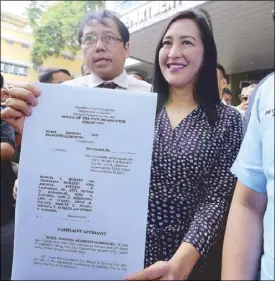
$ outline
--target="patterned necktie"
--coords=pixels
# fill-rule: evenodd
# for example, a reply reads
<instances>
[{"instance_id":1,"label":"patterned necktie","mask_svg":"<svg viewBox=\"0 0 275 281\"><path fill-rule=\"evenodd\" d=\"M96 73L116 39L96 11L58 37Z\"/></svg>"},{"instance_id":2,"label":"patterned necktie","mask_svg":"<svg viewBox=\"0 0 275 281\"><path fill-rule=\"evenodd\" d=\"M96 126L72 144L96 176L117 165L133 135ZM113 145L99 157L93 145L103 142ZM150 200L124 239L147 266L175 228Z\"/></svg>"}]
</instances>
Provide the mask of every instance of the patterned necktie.
<instances>
[{"instance_id":1,"label":"patterned necktie","mask_svg":"<svg viewBox=\"0 0 275 281\"><path fill-rule=\"evenodd\" d=\"M117 86L118 85L113 82L105 82L101 84L96 87L100 88L115 89Z\"/></svg>"}]
</instances>

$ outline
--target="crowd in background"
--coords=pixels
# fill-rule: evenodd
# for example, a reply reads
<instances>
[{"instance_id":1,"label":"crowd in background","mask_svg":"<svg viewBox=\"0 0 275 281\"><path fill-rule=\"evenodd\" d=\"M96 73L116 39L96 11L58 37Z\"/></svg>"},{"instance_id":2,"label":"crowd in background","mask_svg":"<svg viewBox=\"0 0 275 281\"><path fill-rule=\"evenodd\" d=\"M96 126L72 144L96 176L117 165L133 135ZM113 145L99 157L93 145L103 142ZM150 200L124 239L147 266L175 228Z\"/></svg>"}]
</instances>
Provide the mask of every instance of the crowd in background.
<instances>
[{"instance_id":1,"label":"crowd in background","mask_svg":"<svg viewBox=\"0 0 275 281\"><path fill-rule=\"evenodd\" d=\"M73 86L95 87L141 91L153 91L158 93L158 99L154 146L152 160L144 268L126 278L130 280L243 280L274 280L274 231L267 225L269 220L274 222L274 150L274 108L274 74L255 84L244 87L241 92L239 105L235 107L230 104L234 93L228 88L225 68L217 62L217 52L213 35L211 19L207 12L201 9L194 9L177 13L165 28L157 46L152 85L148 83L143 75L137 72L126 73L124 69L125 60L129 55L129 31L115 15L106 10L90 13L79 26L78 38L83 54L82 76L74 79L68 70L62 68L45 68L40 71L38 81L42 83L65 84ZM10 279L12 264L15 213L17 188L27 189L23 186L18 187L17 181L24 117L31 115L27 108L37 104L36 100L39 96L39 88L14 83L7 85L1 75L1 279Z\"/></svg>"}]
</instances>

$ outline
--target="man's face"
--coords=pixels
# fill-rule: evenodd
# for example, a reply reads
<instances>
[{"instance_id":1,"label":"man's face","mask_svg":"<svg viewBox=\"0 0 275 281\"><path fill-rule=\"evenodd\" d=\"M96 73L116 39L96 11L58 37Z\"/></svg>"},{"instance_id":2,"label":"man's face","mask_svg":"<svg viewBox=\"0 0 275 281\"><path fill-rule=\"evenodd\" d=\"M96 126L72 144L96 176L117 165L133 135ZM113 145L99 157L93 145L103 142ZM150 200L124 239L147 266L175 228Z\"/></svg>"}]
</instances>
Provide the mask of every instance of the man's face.
<instances>
[{"instance_id":1,"label":"man's face","mask_svg":"<svg viewBox=\"0 0 275 281\"><path fill-rule=\"evenodd\" d=\"M227 105L231 105L232 95L228 94L226 94L224 93L222 97L225 102Z\"/></svg>"},{"instance_id":2,"label":"man's face","mask_svg":"<svg viewBox=\"0 0 275 281\"><path fill-rule=\"evenodd\" d=\"M255 89L255 87L247 87L243 89L241 96L241 104L243 109L246 110L248 106L250 97Z\"/></svg>"},{"instance_id":3,"label":"man's face","mask_svg":"<svg viewBox=\"0 0 275 281\"><path fill-rule=\"evenodd\" d=\"M66 73L59 71L61 72L57 72L52 75L52 79L50 83L54 84L58 84L72 79L72 77Z\"/></svg>"},{"instance_id":4,"label":"man's face","mask_svg":"<svg viewBox=\"0 0 275 281\"><path fill-rule=\"evenodd\" d=\"M124 45L120 34L116 24L112 19L106 18L104 20L107 25L103 25L103 24L96 20L92 20L84 27L82 41L82 50L84 63L86 66L88 72L92 73L97 76L104 80L111 80L120 75L123 71L125 63L126 58L129 57L129 41ZM97 42L91 43L92 39L90 38L94 38L97 37ZM103 42L102 38L108 38L108 42Z\"/></svg>"},{"instance_id":5,"label":"man's face","mask_svg":"<svg viewBox=\"0 0 275 281\"><path fill-rule=\"evenodd\" d=\"M225 78L224 78L222 73L218 68L217 71L217 75L218 85L220 97L221 99L223 94L223 90L226 86L227 88L227 82Z\"/></svg>"}]
</instances>

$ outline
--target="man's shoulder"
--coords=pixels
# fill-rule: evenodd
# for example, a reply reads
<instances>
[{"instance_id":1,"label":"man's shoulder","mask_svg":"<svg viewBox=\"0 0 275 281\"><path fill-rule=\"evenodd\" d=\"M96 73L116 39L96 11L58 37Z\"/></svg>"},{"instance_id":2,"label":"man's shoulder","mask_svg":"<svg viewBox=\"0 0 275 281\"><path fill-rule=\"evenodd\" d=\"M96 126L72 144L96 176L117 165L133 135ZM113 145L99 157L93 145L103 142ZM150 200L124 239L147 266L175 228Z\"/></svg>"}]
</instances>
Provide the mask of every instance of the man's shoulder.
<instances>
[{"instance_id":1,"label":"man's shoulder","mask_svg":"<svg viewBox=\"0 0 275 281\"><path fill-rule=\"evenodd\" d=\"M273 75L267 76L265 80L260 86L258 91L257 92L255 97L256 101L257 108L260 118L264 116L269 113L272 115L272 111L274 115L274 73L271 74Z\"/></svg>"},{"instance_id":2,"label":"man's shoulder","mask_svg":"<svg viewBox=\"0 0 275 281\"><path fill-rule=\"evenodd\" d=\"M128 85L129 89L139 91L151 92L152 86L151 84L145 81L139 80L129 75L128 78Z\"/></svg>"},{"instance_id":3,"label":"man's shoulder","mask_svg":"<svg viewBox=\"0 0 275 281\"><path fill-rule=\"evenodd\" d=\"M262 85L260 86L271 83L274 84L274 75L275 73L273 72L271 73L264 78L258 83Z\"/></svg>"},{"instance_id":4,"label":"man's shoulder","mask_svg":"<svg viewBox=\"0 0 275 281\"><path fill-rule=\"evenodd\" d=\"M259 89L262 93L267 95L274 94L274 72L270 74L266 77L260 82Z\"/></svg>"},{"instance_id":5,"label":"man's shoulder","mask_svg":"<svg viewBox=\"0 0 275 281\"><path fill-rule=\"evenodd\" d=\"M78 77L68 81L63 82L62 84L65 85L79 86L84 87L88 87L88 82L89 76L87 75L85 76Z\"/></svg>"},{"instance_id":6,"label":"man's shoulder","mask_svg":"<svg viewBox=\"0 0 275 281\"><path fill-rule=\"evenodd\" d=\"M254 103L255 103L256 108L258 104L260 99L263 94L269 96L272 100L272 95L274 99L274 72L272 72L260 81L250 97L249 101L249 105L246 111L244 116L245 122L244 133L246 132L248 125L250 119L251 113ZM256 102L254 102L255 100L256 98ZM273 92L272 90L273 88Z\"/></svg>"},{"instance_id":7,"label":"man's shoulder","mask_svg":"<svg viewBox=\"0 0 275 281\"><path fill-rule=\"evenodd\" d=\"M254 99L259 100L263 98L265 99L267 96L274 95L274 72L272 72L264 78L259 82L256 88L253 92L251 98L250 96L250 100L254 101Z\"/></svg>"},{"instance_id":8,"label":"man's shoulder","mask_svg":"<svg viewBox=\"0 0 275 281\"><path fill-rule=\"evenodd\" d=\"M253 93L253 99L255 99L254 111L256 109L259 113L267 107L274 106L274 72L273 72L260 81L257 87ZM254 110L250 108L250 110L252 110L253 111Z\"/></svg>"}]
</instances>

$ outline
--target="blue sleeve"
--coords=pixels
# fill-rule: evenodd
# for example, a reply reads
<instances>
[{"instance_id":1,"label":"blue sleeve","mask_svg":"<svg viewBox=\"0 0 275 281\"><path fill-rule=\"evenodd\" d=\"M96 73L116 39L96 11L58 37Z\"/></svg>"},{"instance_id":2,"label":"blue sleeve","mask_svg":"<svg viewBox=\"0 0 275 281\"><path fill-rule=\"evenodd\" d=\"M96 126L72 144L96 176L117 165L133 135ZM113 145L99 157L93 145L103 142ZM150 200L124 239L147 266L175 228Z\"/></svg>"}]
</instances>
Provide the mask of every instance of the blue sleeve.
<instances>
[{"instance_id":1,"label":"blue sleeve","mask_svg":"<svg viewBox=\"0 0 275 281\"><path fill-rule=\"evenodd\" d=\"M246 132L249 122L251 116L251 112L254 102L256 94L258 91L258 90L265 81L269 79L268 78L274 75L274 72L272 72L260 81L257 85L249 99L249 104L247 109L244 115L244 136Z\"/></svg>"},{"instance_id":2,"label":"blue sleeve","mask_svg":"<svg viewBox=\"0 0 275 281\"><path fill-rule=\"evenodd\" d=\"M5 142L11 144L15 149L15 136L14 129L8 124L2 120L1 121L1 142Z\"/></svg>"},{"instance_id":3,"label":"blue sleeve","mask_svg":"<svg viewBox=\"0 0 275 281\"><path fill-rule=\"evenodd\" d=\"M237 176L239 181L246 186L258 192L266 192L266 178L263 169L262 145L261 130L259 114L259 106L261 95L261 86L255 94L255 100L251 111L251 115L249 123L240 151L236 160L232 167L231 172Z\"/></svg>"}]
</instances>

